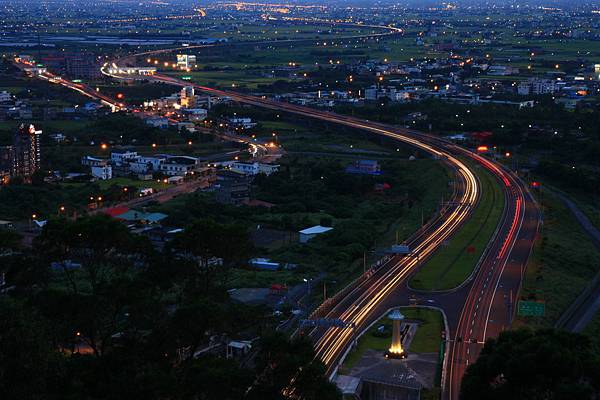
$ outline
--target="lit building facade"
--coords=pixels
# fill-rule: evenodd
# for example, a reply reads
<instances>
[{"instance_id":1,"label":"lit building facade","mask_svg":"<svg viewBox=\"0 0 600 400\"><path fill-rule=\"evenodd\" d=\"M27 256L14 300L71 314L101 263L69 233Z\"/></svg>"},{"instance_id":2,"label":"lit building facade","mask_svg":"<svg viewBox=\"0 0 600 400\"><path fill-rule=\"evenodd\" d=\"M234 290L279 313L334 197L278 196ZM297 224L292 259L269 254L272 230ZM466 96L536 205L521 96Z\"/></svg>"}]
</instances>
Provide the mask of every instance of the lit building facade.
<instances>
[{"instance_id":1,"label":"lit building facade","mask_svg":"<svg viewBox=\"0 0 600 400\"><path fill-rule=\"evenodd\" d=\"M27 127L23 124L14 136L13 147L13 160L11 174L13 176L19 176L29 181L34 172L40 169L41 165L41 151L40 140L42 131L35 128L33 124Z\"/></svg>"}]
</instances>

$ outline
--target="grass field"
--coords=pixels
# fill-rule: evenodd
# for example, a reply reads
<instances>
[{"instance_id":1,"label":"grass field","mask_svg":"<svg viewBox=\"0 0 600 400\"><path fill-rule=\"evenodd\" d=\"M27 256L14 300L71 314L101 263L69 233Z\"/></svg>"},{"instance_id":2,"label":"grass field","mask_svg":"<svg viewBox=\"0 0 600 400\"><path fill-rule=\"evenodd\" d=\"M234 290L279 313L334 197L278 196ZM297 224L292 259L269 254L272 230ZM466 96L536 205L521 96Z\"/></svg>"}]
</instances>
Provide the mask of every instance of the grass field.
<instances>
[{"instance_id":1,"label":"grass field","mask_svg":"<svg viewBox=\"0 0 600 400\"><path fill-rule=\"evenodd\" d=\"M553 325L560 316L575 299L593 277L600 267L598 263L600 252L595 248L586 234L571 213L558 198L546 191L543 197L544 222L541 234L541 239L536 242L533 255L528 264L521 294L521 298L527 300L544 300L546 304L546 317L520 317L516 320L518 325L524 324L535 327L548 327ZM600 326L597 322L594 326Z\"/></svg>"},{"instance_id":2,"label":"grass field","mask_svg":"<svg viewBox=\"0 0 600 400\"><path fill-rule=\"evenodd\" d=\"M431 353L439 351L441 338L441 332L444 328L441 313L435 310L423 308L416 308L402 307L401 311L407 320L418 320L420 324L413 340L409 348L409 352L416 353ZM391 341L391 337L378 337L373 334L377 332L377 328L382 325L391 326L392 322L386 316L374 324L370 330L366 332L359 338L357 346L353 351L349 353L343 365L344 369L349 370L358 362L366 350L371 349L383 352L389 348Z\"/></svg>"},{"instance_id":3,"label":"grass field","mask_svg":"<svg viewBox=\"0 0 600 400\"><path fill-rule=\"evenodd\" d=\"M197 71L181 73L173 73L170 75L181 76L191 76L193 81L198 84L212 86L216 85L222 87L245 87L255 89L260 85L264 85L271 84L277 81L286 79L280 78L275 78L263 77L259 75L252 75L245 71L241 70L225 70L221 71Z\"/></svg>"},{"instance_id":4,"label":"grass field","mask_svg":"<svg viewBox=\"0 0 600 400\"><path fill-rule=\"evenodd\" d=\"M411 287L422 290L445 290L453 288L459 285L470 275L494 232L501 216L504 205L504 199L498 183L489 172L479 168L477 173L481 182L482 194L479 204L471 217L449 241L447 245L437 252L419 271L410 281ZM470 247L475 247L475 252L469 252L465 250Z\"/></svg>"}]
</instances>

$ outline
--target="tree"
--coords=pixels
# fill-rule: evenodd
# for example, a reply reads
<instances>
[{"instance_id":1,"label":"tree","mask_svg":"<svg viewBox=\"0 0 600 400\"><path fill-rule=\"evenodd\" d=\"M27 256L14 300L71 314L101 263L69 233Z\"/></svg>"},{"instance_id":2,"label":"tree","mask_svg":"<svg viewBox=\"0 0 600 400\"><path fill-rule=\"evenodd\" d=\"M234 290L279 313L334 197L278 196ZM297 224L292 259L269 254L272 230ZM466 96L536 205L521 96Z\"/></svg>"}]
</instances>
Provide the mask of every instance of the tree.
<instances>
[{"instance_id":1,"label":"tree","mask_svg":"<svg viewBox=\"0 0 600 400\"><path fill-rule=\"evenodd\" d=\"M501 333L497 339L491 339L487 341L477 361L468 368L463 379L461 389L461 398L465 400L476 399L526 399L530 400L543 399L596 399L600 394L600 365L596 356L592 353L589 339L583 335L546 329L537 331L527 330L508 331Z\"/></svg>"},{"instance_id":2,"label":"tree","mask_svg":"<svg viewBox=\"0 0 600 400\"><path fill-rule=\"evenodd\" d=\"M10 252L17 249L21 246L21 242L22 238L17 232L10 230L0 229L0 255L5 252Z\"/></svg>"},{"instance_id":3,"label":"tree","mask_svg":"<svg viewBox=\"0 0 600 400\"><path fill-rule=\"evenodd\" d=\"M47 327L42 319L33 311L14 300L3 298L0 302L0 391L3 399L44 399L48 390L49 378L59 365L59 357L53 350L48 335Z\"/></svg>"},{"instance_id":4,"label":"tree","mask_svg":"<svg viewBox=\"0 0 600 400\"><path fill-rule=\"evenodd\" d=\"M265 336L261 342L261 350L256 358L256 370L259 375L249 391L247 398L251 400L258 399L278 399L293 398L326 400L333 399L340 399L341 396L334 383L329 382L325 374L325 367L320 361L315 359L312 343L306 339L290 340L280 333Z\"/></svg>"},{"instance_id":5,"label":"tree","mask_svg":"<svg viewBox=\"0 0 600 400\"><path fill-rule=\"evenodd\" d=\"M171 246L173 250L189 261L194 267L197 273L197 278L204 282L204 287L207 292L213 284L219 269L223 270L237 263L244 262L251 253L252 247L247 231L242 227L235 225L223 225L210 220L202 220L193 224L177 237L174 240ZM216 259L222 259L223 265L219 266Z\"/></svg>"},{"instance_id":6,"label":"tree","mask_svg":"<svg viewBox=\"0 0 600 400\"><path fill-rule=\"evenodd\" d=\"M153 250L150 243L146 238L132 235L124 224L105 215L98 214L90 217L83 218L73 221L62 219L51 220L47 223L39 237L35 238L35 244L40 253L50 262L57 262L62 266L65 277L69 280L72 290L77 293L80 289L73 270L65 264L65 260L71 260L79 262L86 273L87 281L93 294L104 280L110 279L116 274L126 274L133 264L152 254Z\"/></svg>"}]
</instances>

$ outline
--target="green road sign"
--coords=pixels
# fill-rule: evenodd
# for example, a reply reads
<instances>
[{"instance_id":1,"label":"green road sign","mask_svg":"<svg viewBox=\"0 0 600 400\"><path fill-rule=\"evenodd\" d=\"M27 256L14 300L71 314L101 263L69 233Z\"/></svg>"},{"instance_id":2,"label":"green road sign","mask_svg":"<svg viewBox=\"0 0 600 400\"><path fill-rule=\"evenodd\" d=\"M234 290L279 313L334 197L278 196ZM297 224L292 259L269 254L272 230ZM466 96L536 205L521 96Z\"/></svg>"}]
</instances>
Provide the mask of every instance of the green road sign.
<instances>
[{"instance_id":1,"label":"green road sign","mask_svg":"<svg viewBox=\"0 0 600 400\"><path fill-rule=\"evenodd\" d=\"M545 314L545 302L528 301L524 301L520 300L518 306L518 316L532 316L543 317Z\"/></svg>"}]
</instances>

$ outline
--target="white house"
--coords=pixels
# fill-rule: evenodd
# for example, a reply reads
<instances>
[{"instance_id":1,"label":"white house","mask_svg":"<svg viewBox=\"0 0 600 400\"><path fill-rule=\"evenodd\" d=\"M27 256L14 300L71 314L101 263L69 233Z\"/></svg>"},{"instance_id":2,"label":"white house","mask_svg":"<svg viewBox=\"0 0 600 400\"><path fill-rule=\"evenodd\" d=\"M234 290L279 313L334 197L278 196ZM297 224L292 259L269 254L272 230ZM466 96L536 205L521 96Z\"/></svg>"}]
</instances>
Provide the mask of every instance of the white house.
<instances>
[{"instance_id":1,"label":"white house","mask_svg":"<svg viewBox=\"0 0 600 400\"><path fill-rule=\"evenodd\" d=\"M200 163L198 159L194 157L186 156L174 156L166 159L165 162L160 165L160 171L169 176L183 176L194 173L200 168Z\"/></svg>"},{"instance_id":2,"label":"white house","mask_svg":"<svg viewBox=\"0 0 600 400\"><path fill-rule=\"evenodd\" d=\"M120 166L129 161L132 160L136 159L138 155L136 151L125 150L121 150L117 149L119 150L114 150L111 154L111 162L118 166Z\"/></svg>"},{"instance_id":3,"label":"white house","mask_svg":"<svg viewBox=\"0 0 600 400\"><path fill-rule=\"evenodd\" d=\"M135 173L140 174L144 174L159 171L161 166L167 158L167 156L160 156L137 156L134 160L130 162L130 170Z\"/></svg>"},{"instance_id":4,"label":"white house","mask_svg":"<svg viewBox=\"0 0 600 400\"><path fill-rule=\"evenodd\" d=\"M224 165L229 167L231 170L253 176L263 173L261 174L269 175L279 170L279 164L265 164L256 162L252 163L238 162L232 162Z\"/></svg>"},{"instance_id":5,"label":"white house","mask_svg":"<svg viewBox=\"0 0 600 400\"><path fill-rule=\"evenodd\" d=\"M102 166L92 166L91 169L91 173L93 177L103 180L108 180L112 179L112 167L109 165L106 165Z\"/></svg>"}]
</instances>

